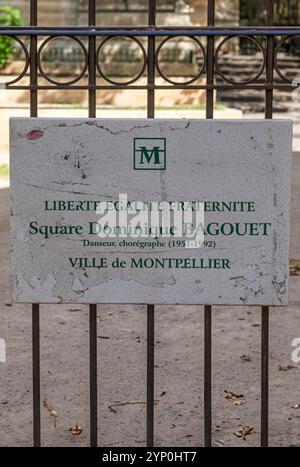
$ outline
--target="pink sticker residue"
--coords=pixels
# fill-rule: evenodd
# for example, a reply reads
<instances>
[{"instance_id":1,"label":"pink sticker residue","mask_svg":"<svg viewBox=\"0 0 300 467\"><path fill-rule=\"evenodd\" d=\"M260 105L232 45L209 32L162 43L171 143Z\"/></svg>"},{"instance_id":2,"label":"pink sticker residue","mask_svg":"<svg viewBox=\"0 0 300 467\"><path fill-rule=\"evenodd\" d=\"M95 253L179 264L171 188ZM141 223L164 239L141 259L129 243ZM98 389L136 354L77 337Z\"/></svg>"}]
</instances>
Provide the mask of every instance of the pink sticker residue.
<instances>
[{"instance_id":1,"label":"pink sticker residue","mask_svg":"<svg viewBox=\"0 0 300 467\"><path fill-rule=\"evenodd\" d=\"M27 141L28 140L35 140L41 138L44 134L45 133L41 130L35 129L37 130L33 130L26 134Z\"/></svg>"}]
</instances>

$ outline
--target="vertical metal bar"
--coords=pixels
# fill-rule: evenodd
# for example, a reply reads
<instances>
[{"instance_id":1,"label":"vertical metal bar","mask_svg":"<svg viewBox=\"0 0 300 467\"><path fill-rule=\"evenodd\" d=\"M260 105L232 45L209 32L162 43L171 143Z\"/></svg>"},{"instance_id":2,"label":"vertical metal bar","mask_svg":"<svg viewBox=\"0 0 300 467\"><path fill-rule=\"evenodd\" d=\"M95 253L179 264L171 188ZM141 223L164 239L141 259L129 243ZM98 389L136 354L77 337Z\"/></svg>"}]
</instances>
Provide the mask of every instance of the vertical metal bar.
<instances>
[{"instance_id":1,"label":"vertical metal bar","mask_svg":"<svg viewBox=\"0 0 300 467\"><path fill-rule=\"evenodd\" d=\"M207 61L206 65L207 71L207 85L214 85L214 44L215 40L214 36L208 36L207 39ZM206 118L210 119L213 118L214 108L214 89L208 89L206 93ZM207 11L207 23L208 27L213 27L215 23L215 0L208 0Z\"/></svg>"},{"instance_id":2,"label":"vertical metal bar","mask_svg":"<svg viewBox=\"0 0 300 467\"><path fill-rule=\"evenodd\" d=\"M146 422L147 438L147 447L154 447L154 338L155 334L154 321L154 305L148 305L147 308L147 418ZM155 118L155 93L154 89L155 79L155 37L148 37L148 46L147 81L148 86L147 93L147 118ZM148 25L151 27L155 27L156 21L156 0L148 0Z\"/></svg>"},{"instance_id":3,"label":"vertical metal bar","mask_svg":"<svg viewBox=\"0 0 300 467\"><path fill-rule=\"evenodd\" d=\"M212 349L211 351L212 343L212 306L205 306L204 309L204 447L211 447L212 443Z\"/></svg>"},{"instance_id":4,"label":"vertical metal bar","mask_svg":"<svg viewBox=\"0 0 300 467\"><path fill-rule=\"evenodd\" d=\"M204 447L211 447L212 443L212 307L208 305L204 307ZM214 81L214 36L207 37L207 61L206 65L207 71L207 85L213 85ZM214 89L208 89L206 95L206 119L212 119L214 115ZM215 0L208 0L207 9L207 24L209 27L213 27L215 23Z\"/></svg>"},{"instance_id":5,"label":"vertical metal bar","mask_svg":"<svg viewBox=\"0 0 300 467\"><path fill-rule=\"evenodd\" d=\"M148 305L147 308L147 447L154 447L154 334L154 305Z\"/></svg>"},{"instance_id":6,"label":"vertical metal bar","mask_svg":"<svg viewBox=\"0 0 300 467\"><path fill-rule=\"evenodd\" d=\"M98 415L97 372L97 305L93 304L90 304L89 309L89 347L90 369L90 447L97 447L98 443ZM89 118L96 118L96 65L95 61L96 55L96 37L89 37L88 72L89 92L88 96L89 104ZM96 26L96 4L95 0L89 0L88 7L88 22L89 26Z\"/></svg>"},{"instance_id":7,"label":"vertical metal bar","mask_svg":"<svg viewBox=\"0 0 300 467\"><path fill-rule=\"evenodd\" d=\"M32 380L33 388L32 392L33 398L33 441L34 447L41 447L41 426L40 381L40 308L39 304L32 304ZM30 117L37 117L38 113L37 79L37 37L31 35L30 40ZM37 0L30 0L30 26L37 26L38 19Z\"/></svg>"},{"instance_id":8,"label":"vertical metal bar","mask_svg":"<svg viewBox=\"0 0 300 467\"><path fill-rule=\"evenodd\" d=\"M269 307L265 306L261 310L261 447L268 447L269 429ZM267 39L266 75L266 81L267 87L265 97L266 102L265 109L265 118L272 119L273 115L273 89L268 87L273 84L274 70L274 36L268 36ZM267 14L266 22L267 26L273 26L274 8L274 0L266 0Z\"/></svg>"},{"instance_id":9,"label":"vertical metal bar","mask_svg":"<svg viewBox=\"0 0 300 467\"><path fill-rule=\"evenodd\" d=\"M154 89L155 77L155 37L151 35L148 39L148 53L147 82L148 86L147 95L147 118L154 118L155 114L155 93ZM156 0L148 0L148 25L151 27L155 27L156 23Z\"/></svg>"},{"instance_id":10,"label":"vertical metal bar","mask_svg":"<svg viewBox=\"0 0 300 467\"><path fill-rule=\"evenodd\" d=\"M90 365L90 447L97 447L98 442L97 438L98 430L97 426L98 424L98 408L97 385L97 304L90 304L89 309L89 343Z\"/></svg>"},{"instance_id":11,"label":"vertical metal bar","mask_svg":"<svg viewBox=\"0 0 300 467\"><path fill-rule=\"evenodd\" d=\"M266 82L267 86L271 85L273 84L274 66L274 36L267 36L267 45L266 68ZM273 88L266 88L266 94L265 117L268 119L272 119L273 115ZM267 26L272 26L273 22L274 0L266 0L267 4Z\"/></svg>"},{"instance_id":12,"label":"vertical metal bar","mask_svg":"<svg viewBox=\"0 0 300 467\"><path fill-rule=\"evenodd\" d=\"M265 306L266 307L262 307L261 314L261 447L268 447L269 416L269 307Z\"/></svg>"},{"instance_id":13,"label":"vertical metal bar","mask_svg":"<svg viewBox=\"0 0 300 467\"><path fill-rule=\"evenodd\" d=\"M95 90L96 82L96 66L95 62L96 58L96 36L89 36L89 55L88 62L89 92L89 117L92 118L96 117L96 88ZM95 0L89 0L88 9L88 20L89 26L96 26L96 4Z\"/></svg>"},{"instance_id":14,"label":"vertical metal bar","mask_svg":"<svg viewBox=\"0 0 300 467\"><path fill-rule=\"evenodd\" d=\"M40 387L40 309L39 304L33 304L32 307L32 363L33 397L33 439L34 447L41 447L41 420Z\"/></svg>"},{"instance_id":15,"label":"vertical metal bar","mask_svg":"<svg viewBox=\"0 0 300 467\"><path fill-rule=\"evenodd\" d=\"M38 111L37 85L37 36L31 36L30 39L30 117L37 117ZM37 0L30 0L30 26L37 26L38 17L38 13Z\"/></svg>"}]
</instances>

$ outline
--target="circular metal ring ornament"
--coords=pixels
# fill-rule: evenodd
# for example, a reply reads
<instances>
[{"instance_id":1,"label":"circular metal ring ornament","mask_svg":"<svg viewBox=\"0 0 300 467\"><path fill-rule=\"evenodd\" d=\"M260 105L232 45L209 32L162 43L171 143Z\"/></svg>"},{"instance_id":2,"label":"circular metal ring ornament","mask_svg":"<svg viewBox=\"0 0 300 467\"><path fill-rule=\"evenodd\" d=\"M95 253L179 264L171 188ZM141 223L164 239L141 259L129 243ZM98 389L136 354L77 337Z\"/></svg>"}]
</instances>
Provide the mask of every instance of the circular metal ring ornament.
<instances>
[{"instance_id":1,"label":"circular metal ring ornament","mask_svg":"<svg viewBox=\"0 0 300 467\"><path fill-rule=\"evenodd\" d=\"M230 84L237 85L244 85L254 83L262 74L265 68L266 62L266 56L265 51L261 43L253 37L249 36L239 35L234 36L230 36L225 38L218 46L215 53L215 65L216 73L225 81ZM218 62L219 54L221 49L226 42L230 40L235 37L247 39L256 45L259 50L262 54L262 64L257 74L253 77L248 80L244 81L240 81L232 80L226 77L221 71Z\"/></svg>"},{"instance_id":2,"label":"circular metal ring ornament","mask_svg":"<svg viewBox=\"0 0 300 467\"><path fill-rule=\"evenodd\" d=\"M278 62L278 55L279 51L283 44L289 40L294 38L298 38L299 40L299 36L298 36L292 35L294 36L289 36L284 38L278 42L275 48L274 57L274 67L277 73L282 80L288 83L292 84L293 80L291 80L280 70Z\"/></svg>"},{"instance_id":3,"label":"circular metal ring ornament","mask_svg":"<svg viewBox=\"0 0 300 467\"><path fill-rule=\"evenodd\" d=\"M49 82L58 86L63 85L71 85L77 82L85 75L88 65L88 54L86 49L84 45L81 40L74 36L50 36L43 42L39 48L38 52L37 59L38 68L42 76ZM65 38L74 40L80 46L84 53L84 65L82 70L80 74L75 78L69 81L61 82L55 80L51 78L47 75L43 69L42 64L41 55L45 47L48 43L57 38Z\"/></svg>"},{"instance_id":4,"label":"circular metal ring ornament","mask_svg":"<svg viewBox=\"0 0 300 467\"><path fill-rule=\"evenodd\" d=\"M136 38L132 36L109 36L104 39L100 44L97 50L96 57L96 62L98 71L100 76L106 81L113 85L117 86L124 85L124 86L132 84L141 78L146 68L147 64L147 55L144 47L140 41ZM138 74L131 79L127 81L115 81L107 77L102 70L100 64L100 54L103 47L108 41L112 39L116 39L117 38L121 39L126 38L131 40L135 42L139 47L142 52L143 56L143 64Z\"/></svg>"},{"instance_id":5,"label":"circular metal ring ornament","mask_svg":"<svg viewBox=\"0 0 300 467\"><path fill-rule=\"evenodd\" d=\"M175 81L167 77L162 71L159 65L159 54L164 44L170 40L174 39L174 37L172 36L165 38L159 45L156 51L155 56L155 62L156 68L159 74L163 79L171 84L176 85L187 85L191 84L199 79L203 72L205 68L206 58L206 54L204 46L198 38L194 36L187 36L183 35L181 36L176 36L176 38L181 37L192 39L198 46L200 49L203 55L203 63L199 71L196 76L189 80L188 81L180 82Z\"/></svg>"},{"instance_id":6,"label":"circular metal ring ornament","mask_svg":"<svg viewBox=\"0 0 300 467\"><path fill-rule=\"evenodd\" d=\"M14 84L22 79L26 73L28 69L30 61L29 54L29 53L26 46L25 45L18 37L14 36L2 36L5 37L15 40L21 47L24 53L25 57L25 62L24 67L22 71L17 77L10 81L2 83L6 86L8 86Z\"/></svg>"}]
</instances>

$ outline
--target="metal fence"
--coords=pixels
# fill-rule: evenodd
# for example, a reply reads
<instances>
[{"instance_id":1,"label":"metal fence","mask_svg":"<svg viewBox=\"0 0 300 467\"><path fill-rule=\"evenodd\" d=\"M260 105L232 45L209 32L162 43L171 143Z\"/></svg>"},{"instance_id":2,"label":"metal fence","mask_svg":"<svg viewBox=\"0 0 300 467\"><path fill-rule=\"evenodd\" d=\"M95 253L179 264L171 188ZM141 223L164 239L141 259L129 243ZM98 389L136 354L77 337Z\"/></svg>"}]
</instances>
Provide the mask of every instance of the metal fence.
<instances>
[{"instance_id":1,"label":"metal fence","mask_svg":"<svg viewBox=\"0 0 300 467\"><path fill-rule=\"evenodd\" d=\"M156 0L148 0L148 27L120 28L108 27L96 28L96 0L88 0L88 27L58 28L38 28L38 0L30 0L30 27L0 27L0 36L9 36L18 41L25 54L25 63L23 72L10 83L6 83L6 89L30 90L30 117L38 117L38 91L43 90L72 89L87 90L89 97L89 117L96 117L96 90L131 89L147 89L147 118L155 118L155 90L160 89L201 89L206 91L206 119L214 118L214 94L216 90L249 89L262 90L265 94L265 117L271 120L273 112L273 90L293 90L292 84L279 68L277 54L283 42L300 35L300 27L273 27L274 7L274 0L265 0L267 12L264 27L235 27L229 28L215 27L215 0L207 0L207 27L156 27ZM141 71L133 80L120 84L102 74L105 84L97 84L97 74L102 72L98 64L99 48L96 41L99 36L103 41L120 36L125 36L135 41L143 52L144 62ZM223 43L233 37L243 37L255 42L262 54L262 66L255 78L240 83L230 81L223 75L223 82L216 82L215 77L220 74L217 62L221 44L218 38L224 38ZM173 37L190 37L201 48L204 59L204 65L197 76L184 83L175 83L162 72L159 66L159 51L158 38L168 41ZM63 36L74 39L81 45L85 56L85 64L83 72L80 76L65 84L58 83L43 72L41 61L41 51L46 41L58 36ZM211 447L212 441L212 306L204 305L204 447ZM34 446L41 446L40 347L40 304L35 302L32 306L32 352L33 384L33 438ZM261 314L261 447L268 447L269 387L269 307L263 305ZM97 394L97 304L89 304L90 420L90 444L93 448L98 445L97 427L98 423L97 410L98 405ZM154 305L147 305L147 447L154 447L154 363L155 309ZM30 83L24 86L18 83L29 69ZM138 84L138 79L146 72L147 84ZM165 84L156 84L156 73L165 79ZM39 84L39 70L48 83ZM88 83L84 84L77 83L87 73ZM24 37L29 39L29 51L24 41ZM200 75L207 79L197 82ZM143 46L141 39L147 42L147 47ZM82 42L83 37L88 42L87 46ZM266 76L264 80L259 79L262 75ZM274 77L275 70L278 80ZM216 38L219 44L217 48Z\"/></svg>"}]
</instances>

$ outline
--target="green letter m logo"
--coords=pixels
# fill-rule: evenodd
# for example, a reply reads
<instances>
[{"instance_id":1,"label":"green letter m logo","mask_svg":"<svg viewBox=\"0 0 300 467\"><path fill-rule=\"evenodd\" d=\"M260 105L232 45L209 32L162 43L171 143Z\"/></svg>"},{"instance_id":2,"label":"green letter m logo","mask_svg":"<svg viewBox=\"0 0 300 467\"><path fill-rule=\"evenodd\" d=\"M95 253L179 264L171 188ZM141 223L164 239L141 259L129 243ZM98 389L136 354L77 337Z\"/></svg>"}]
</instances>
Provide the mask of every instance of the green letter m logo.
<instances>
[{"instance_id":1,"label":"green letter m logo","mask_svg":"<svg viewBox=\"0 0 300 467\"><path fill-rule=\"evenodd\" d=\"M141 154L140 164L144 164L146 162L144 161L146 158L146 161L149 165L151 162L153 157L154 157L153 164L160 164L160 153L159 146L155 146L150 150L146 149L148 148L144 146L140 146Z\"/></svg>"},{"instance_id":2,"label":"green letter m logo","mask_svg":"<svg viewBox=\"0 0 300 467\"><path fill-rule=\"evenodd\" d=\"M134 170L166 170L166 142L165 138L134 138Z\"/></svg>"}]
</instances>

